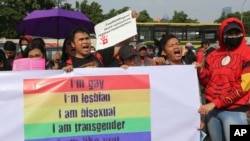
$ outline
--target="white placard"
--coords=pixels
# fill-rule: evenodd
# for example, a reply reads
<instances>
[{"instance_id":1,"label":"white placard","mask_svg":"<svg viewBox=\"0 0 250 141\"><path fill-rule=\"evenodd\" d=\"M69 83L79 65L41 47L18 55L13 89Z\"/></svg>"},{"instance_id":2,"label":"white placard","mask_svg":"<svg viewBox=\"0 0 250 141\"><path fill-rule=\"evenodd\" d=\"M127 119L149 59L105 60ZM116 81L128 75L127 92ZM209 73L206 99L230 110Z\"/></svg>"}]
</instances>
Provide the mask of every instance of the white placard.
<instances>
[{"instance_id":1,"label":"white placard","mask_svg":"<svg viewBox=\"0 0 250 141\"><path fill-rule=\"evenodd\" d=\"M98 50L110 47L124 40L136 35L137 33L136 22L136 18L132 18L132 10L125 12L114 17L98 24L95 27L95 31L97 40L96 45L96 49Z\"/></svg>"}]
</instances>

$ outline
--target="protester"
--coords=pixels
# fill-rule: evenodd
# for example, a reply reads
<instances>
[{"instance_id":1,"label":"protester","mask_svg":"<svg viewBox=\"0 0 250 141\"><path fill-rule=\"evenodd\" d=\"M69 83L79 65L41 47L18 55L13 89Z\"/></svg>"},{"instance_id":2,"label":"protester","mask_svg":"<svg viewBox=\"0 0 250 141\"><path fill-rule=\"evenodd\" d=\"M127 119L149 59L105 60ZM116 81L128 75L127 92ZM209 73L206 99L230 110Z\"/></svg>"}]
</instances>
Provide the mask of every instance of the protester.
<instances>
[{"instance_id":1,"label":"protester","mask_svg":"<svg viewBox=\"0 0 250 141\"><path fill-rule=\"evenodd\" d=\"M152 60L154 57L154 46L152 45L147 45L147 57L151 58Z\"/></svg>"},{"instance_id":2,"label":"protester","mask_svg":"<svg viewBox=\"0 0 250 141\"><path fill-rule=\"evenodd\" d=\"M216 45L214 44L212 45L211 45L204 51L202 60L202 64L204 64L206 56L207 56L213 51L217 49Z\"/></svg>"},{"instance_id":3,"label":"protester","mask_svg":"<svg viewBox=\"0 0 250 141\"><path fill-rule=\"evenodd\" d=\"M6 56L3 50L1 48L0 50L0 71L4 71L11 70L11 67L8 61L7 60Z\"/></svg>"},{"instance_id":4,"label":"protester","mask_svg":"<svg viewBox=\"0 0 250 141\"><path fill-rule=\"evenodd\" d=\"M61 60L60 62L59 69L61 69L65 66L67 66L67 60L73 56L75 55L75 47L74 49L71 45L71 39L70 41L69 37L66 37L64 40L62 50Z\"/></svg>"},{"instance_id":5,"label":"protester","mask_svg":"<svg viewBox=\"0 0 250 141\"><path fill-rule=\"evenodd\" d=\"M168 35L164 37L166 38L162 39L162 48L165 53L167 57L167 60L163 61L161 60L163 59L162 57L158 58L155 60L158 64L165 65L183 65L187 64L183 61L182 56L183 49L180 43L180 40L175 36L171 34ZM198 129L201 130L203 129L205 125L202 118L200 126Z\"/></svg>"},{"instance_id":6,"label":"protester","mask_svg":"<svg viewBox=\"0 0 250 141\"><path fill-rule=\"evenodd\" d=\"M171 34L170 35L166 35L165 38L162 39L162 51L165 53L166 57L166 61L164 57L159 57L156 59L154 60L158 63L156 64L173 65L181 65L186 64L182 58L183 49L180 43L180 40L175 36ZM164 61L161 60L163 59Z\"/></svg>"},{"instance_id":7,"label":"protester","mask_svg":"<svg viewBox=\"0 0 250 141\"><path fill-rule=\"evenodd\" d=\"M192 44L191 42L187 42L184 49L183 54L183 58L182 58L186 64L191 64L196 61L195 49Z\"/></svg>"},{"instance_id":8,"label":"protester","mask_svg":"<svg viewBox=\"0 0 250 141\"><path fill-rule=\"evenodd\" d=\"M204 52L209 48L210 44L211 43L207 40L202 40L201 42L201 46L197 52L196 55L196 59L198 63L202 63L204 56Z\"/></svg>"},{"instance_id":9,"label":"protester","mask_svg":"<svg viewBox=\"0 0 250 141\"><path fill-rule=\"evenodd\" d=\"M204 66L199 66L199 64L195 64L198 68L199 72L199 77L200 81L205 87L205 95L207 104L202 105L199 109L199 113L207 115L206 119L207 125L211 140L216 141L230 141L230 125L248 125L246 112L247 110L247 102L249 98L250 88L249 89L250 79L249 80L250 72L250 48L246 46L245 35L246 35L244 26L240 20L236 18L227 18L222 22L218 33L219 37L219 48L210 53L206 58Z\"/></svg>"},{"instance_id":10,"label":"protester","mask_svg":"<svg viewBox=\"0 0 250 141\"><path fill-rule=\"evenodd\" d=\"M155 65L155 63L153 59L147 56L147 46L141 43L138 43L136 46L136 50L138 54L137 57L136 64L134 65L139 66L150 66Z\"/></svg>"},{"instance_id":11,"label":"protester","mask_svg":"<svg viewBox=\"0 0 250 141\"><path fill-rule=\"evenodd\" d=\"M191 42L187 42L185 45L185 48L189 49L193 51L193 53L196 53L196 49Z\"/></svg>"},{"instance_id":12,"label":"protester","mask_svg":"<svg viewBox=\"0 0 250 141\"><path fill-rule=\"evenodd\" d=\"M29 44L32 40L32 36L28 35L24 35L26 36L21 36L21 38L19 40L19 47L20 51L17 57L17 59L20 58L22 58L24 51Z\"/></svg>"},{"instance_id":13,"label":"protester","mask_svg":"<svg viewBox=\"0 0 250 141\"><path fill-rule=\"evenodd\" d=\"M116 57L121 47L128 45L133 37L126 39L112 47L106 48L93 53L91 53L91 43L89 31L81 27L78 28L77 28L71 32L69 37L70 37L72 47L75 48L76 52L75 55L68 59L67 64L68 65L63 68L64 71L69 72L73 70L73 68L77 68L82 67L82 68L89 67L106 67L110 65L114 60L114 57ZM138 17L138 13L136 11L132 10L131 16L132 18L136 18Z\"/></svg>"},{"instance_id":14,"label":"protester","mask_svg":"<svg viewBox=\"0 0 250 141\"><path fill-rule=\"evenodd\" d=\"M59 51L58 51L54 54L53 55L53 59L52 60L48 60L47 65L47 67L48 65L50 69L59 69L60 65L61 56Z\"/></svg>"},{"instance_id":15,"label":"protester","mask_svg":"<svg viewBox=\"0 0 250 141\"><path fill-rule=\"evenodd\" d=\"M7 42L3 44L5 45L3 46L6 57L11 67L13 66L13 62L16 57L16 46L14 42L10 41L5 41Z\"/></svg>"},{"instance_id":16,"label":"protester","mask_svg":"<svg viewBox=\"0 0 250 141\"><path fill-rule=\"evenodd\" d=\"M121 67L123 63L122 62L120 58L119 53L113 58L113 59L111 63L104 67Z\"/></svg>"},{"instance_id":17,"label":"protester","mask_svg":"<svg viewBox=\"0 0 250 141\"><path fill-rule=\"evenodd\" d=\"M43 39L41 38L35 38L34 40L33 38L29 45L25 48L23 55L23 58L44 58L46 63L45 66L46 64L45 68L48 69L52 69L53 67L54 66L49 66L48 63L46 51L45 47L45 43Z\"/></svg>"},{"instance_id":18,"label":"protester","mask_svg":"<svg viewBox=\"0 0 250 141\"><path fill-rule=\"evenodd\" d=\"M36 38L32 40L30 44L26 47L24 51L24 56L22 57L27 58L45 58L47 60L46 50L45 47L45 43L43 39L41 38Z\"/></svg>"},{"instance_id":19,"label":"protester","mask_svg":"<svg viewBox=\"0 0 250 141\"><path fill-rule=\"evenodd\" d=\"M120 63L119 61L119 63L121 68L127 69L130 66L136 66L136 62L138 58L137 57L137 51L133 48L135 47L131 45L128 45L121 47L118 54L119 54Z\"/></svg>"},{"instance_id":20,"label":"protester","mask_svg":"<svg viewBox=\"0 0 250 141\"><path fill-rule=\"evenodd\" d=\"M89 32L85 29L80 27L78 28L77 28L71 32L70 37L72 47L75 48L75 56L72 56L67 62L67 67L66 65L63 69L67 72L72 71L74 67L75 68L96 67L102 67L107 66L112 63L114 57L117 55L120 48L122 46L129 44L130 39L126 40L115 46L107 48L102 50L98 50L97 52L93 53L91 53L91 42Z\"/></svg>"}]
</instances>

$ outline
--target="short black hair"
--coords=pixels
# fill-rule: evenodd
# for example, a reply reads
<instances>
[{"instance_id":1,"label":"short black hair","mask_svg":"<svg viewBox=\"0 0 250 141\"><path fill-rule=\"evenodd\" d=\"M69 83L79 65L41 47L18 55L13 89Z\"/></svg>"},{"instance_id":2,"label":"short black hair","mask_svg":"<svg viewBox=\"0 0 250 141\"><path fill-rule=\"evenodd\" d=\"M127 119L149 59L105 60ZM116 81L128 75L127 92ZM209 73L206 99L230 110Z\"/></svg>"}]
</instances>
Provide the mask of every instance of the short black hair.
<instances>
[{"instance_id":1,"label":"short black hair","mask_svg":"<svg viewBox=\"0 0 250 141\"><path fill-rule=\"evenodd\" d=\"M162 42L161 46L162 50L165 50L165 45L170 39L175 38L180 42L179 38L176 36L172 34L170 34L166 35L162 40Z\"/></svg>"},{"instance_id":2,"label":"short black hair","mask_svg":"<svg viewBox=\"0 0 250 141\"><path fill-rule=\"evenodd\" d=\"M205 43L206 44L210 45L210 41L205 39L201 41L201 45L202 47Z\"/></svg>"},{"instance_id":3,"label":"short black hair","mask_svg":"<svg viewBox=\"0 0 250 141\"><path fill-rule=\"evenodd\" d=\"M74 40L75 34L78 33L87 33L88 35L89 36L90 36L90 32L85 28L81 27L78 27L73 30L72 31L69 36L69 38L71 41L72 43Z\"/></svg>"},{"instance_id":4,"label":"short black hair","mask_svg":"<svg viewBox=\"0 0 250 141\"><path fill-rule=\"evenodd\" d=\"M4 44L4 48L3 46L4 50L12 51L16 51L16 44L14 42L10 41L6 41Z\"/></svg>"}]
</instances>

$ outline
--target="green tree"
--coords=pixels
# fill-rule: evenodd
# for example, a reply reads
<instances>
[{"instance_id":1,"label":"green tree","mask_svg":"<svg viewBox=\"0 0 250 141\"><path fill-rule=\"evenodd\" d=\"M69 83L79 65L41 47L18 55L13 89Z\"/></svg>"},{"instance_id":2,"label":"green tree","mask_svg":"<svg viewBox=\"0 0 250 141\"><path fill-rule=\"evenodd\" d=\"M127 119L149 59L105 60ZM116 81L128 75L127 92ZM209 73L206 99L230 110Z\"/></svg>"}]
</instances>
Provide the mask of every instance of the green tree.
<instances>
[{"instance_id":1,"label":"green tree","mask_svg":"<svg viewBox=\"0 0 250 141\"><path fill-rule=\"evenodd\" d=\"M196 19L192 19L187 17L189 16L183 11L177 12L179 11L174 11L174 14L171 20L170 21L170 22L179 23L198 23L198 20Z\"/></svg>"},{"instance_id":2,"label":"green tree","mask_svg":"<svg viewBox=\"0 0 250 141\"><path fill-rule=\"evenodd\" d=\"M95 24L99 23L103 21L103 10L101 9L101 5L96 2L93 2L89 5L87 0L84 0L80 5L80 11L84 14Z\"/></svg>"},{"instance_id":3,"label":"green tree","mask_svg":"<svg viewBox=\"0 0 250 141\"><path fill-rule=\"evenodd\" d=\"M214 20L215 23L220 23L225 19L230 17L234 17L240 19L241 15L239 12L231 13L230 12L227 16L223 11L221 15L218 19Z\"/></svg>"},{"instance_id":4,"label":"green tree","mask_svg":"<svg viewBox=\"0 0 250 141\"><path fill-rule=\"evenodd\" d=\"M247 35L248 36L250 36L250 11L245 11L247 12L243 12L242 19L243 24L244 24Z\"/></svg>"},{"instance_id":5,"label":"green tree","mask_svg":"<svg viewBox=\"0 0 250 141\"><path fill-rule=\"evenodd\" d=\"M129 7L124 7L121 9L117 9L119 10L113 9L111 9L108 13L104 14L104 19L102 20L106 20L111 18L117 15L129 10Z\"/></svg>"},{"instance_id":6,"label":"green tree","mask_svg":"<svg viewBox=\"0 0 250 141\"><path fill-rule=\"evenodd\" d=\"M35 0L37 1L31 0L1 0L0 3L0 14L1 12L0 19L0 37L13 38L18 38L20 34L15 29L18 23L22 21L22 20L27 14L36 9L49 9L55 5L55 0Z\"/></svg>"},{"instance_id":7,"label":"green tree","mask_svg":"<svg viewBox=\"0 0 250 141\"><path fill-rule=\"evenodd\" d=\"M72 4L68 3L64 3L63 6L62 4L60 8L73 11L75 10L72 8Z\"/></svg>"},{"instance_id":8,"label":"green tree","mask_svg":"<svg viewBox=\"0 0 250 141\"><path fill-rule=\"evenodd\" d=\"M78 1L76 1L75 4L75 11L80 11L79 8L80 10L80 5Z\"/></svg>"},{"instance_id":9,"label":"green tree","mask_svg":"<svg viewBox=\"0 0 250 141\"><path fill-rule=\"evenodd\" d=\"M144 10L140 12L139 13L139 17L137 18L137 22L153 22L153 20L149 15L147 11L148 10Z\"/></svg>"},{"instance_id":10,"label":"green tree","mask_svg":"<svg viewBox=\"0 0 250 141\"><path fill-rule=\"evenodd\" d=\"M104 20L106 20L117 15L116 10L115 9L111 9L108 13L104 14L104 18L103 16Z\"/></svg>"},{"instance_id":11,"label":"green tree","mask_svg":"<svg viewBox=\"0 0 250 141\"><path fill-rule=\"evenodd\" d=\"M116 13L117 15L122 13L128 11L130 7L126 6L122 8L117 10Z\"/></svg>"}]
</instances>

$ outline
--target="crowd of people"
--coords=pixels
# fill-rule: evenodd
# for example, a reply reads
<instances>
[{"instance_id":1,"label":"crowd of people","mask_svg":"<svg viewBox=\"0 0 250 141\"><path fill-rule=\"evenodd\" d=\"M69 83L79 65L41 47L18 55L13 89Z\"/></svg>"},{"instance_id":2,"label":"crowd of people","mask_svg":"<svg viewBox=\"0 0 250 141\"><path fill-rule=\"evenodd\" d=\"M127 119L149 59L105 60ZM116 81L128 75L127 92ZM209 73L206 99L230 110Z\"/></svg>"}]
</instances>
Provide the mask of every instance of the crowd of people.
<instances>
[{"instance_id":1,"label":"crowd of people","mask_svg":"<svg viewBox=\"0 0 250 141\"><path fill-rule=\"evenodd\" d=\"M4 50L0 50L0 70L5 71L12 70L14 60L22 58L44 58L46 61L45 69L62 69L67 72L71 71L75 68L100 67L121 67L125 69L129 67L138 66L173 65L184 65L193 64L197 69L202 94L204 94L204 99L201 106L198 110L200 114L205 116L205 120L201 120L201 125L200 129L204 129L204 122L207 130L212 141L229 141L230 134L229 129L231 124L248 124L247 115L250 93L250 48L246 45L245 36L245 29L241 21L235 18L228 18L221 23L218 34L218 39L219 43L216 47L211 45L208 40L202 40L200 48L196 49L191 42L187 43L183 48L180 41L175 35L165 35L161 41L152 48L141 43L134 45L129 45L130 38L123 41L111 47L96 51L94 46L91 46L90 35L86 29L80 27L73 30L70 34L64 41L61 55L59 51L55 53L52 60L47 59L45 44L43 38L33 38L29 35L21 36L19 43L19 48L20 52L16 54L16 46L12 41L7 41L4 45Z\"/></svg>"}]
</instances>

